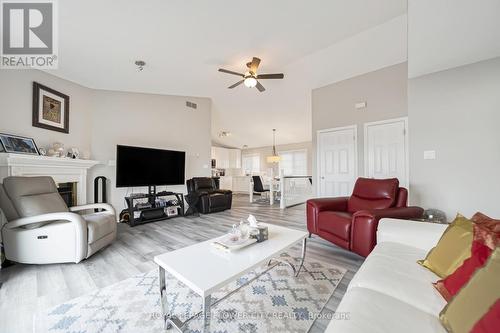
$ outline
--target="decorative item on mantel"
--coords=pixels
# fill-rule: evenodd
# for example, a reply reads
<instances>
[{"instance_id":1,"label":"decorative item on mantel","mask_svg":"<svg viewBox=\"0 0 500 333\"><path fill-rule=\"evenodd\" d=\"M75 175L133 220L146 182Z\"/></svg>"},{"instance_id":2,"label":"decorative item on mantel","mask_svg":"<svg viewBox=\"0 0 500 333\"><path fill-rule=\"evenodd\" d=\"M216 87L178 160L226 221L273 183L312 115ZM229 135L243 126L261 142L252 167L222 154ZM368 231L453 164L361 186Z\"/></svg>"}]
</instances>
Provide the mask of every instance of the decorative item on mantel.
<instances>
[{"instance_id":1,"label":"decorative item on mantel","mask_svg":"<svg viewBox=\"0 0 500 333\"><path fill-rule=\"evenodd\" d=\"M64 157L64 144L63 144L59 142L54 142L56 143L53 143L51 148L49 148L48 153L47 155L51 157Z\"/></svg>"},{"instance_id":2,"label":"decorative item on mantel","mask_svg":"<svg viewBox=\"0 0 500 333\"><path fill-rule=\"evenodd\" d=\"M281 157L276 153L276 149L275 140L276 129L273 129L273 148L272 146L273 151L272 156L268 156L267 159L267 163L279 163L281 159Z\"/></svg>"},{"instance_id":3,"label":"decorative item on mantel","mask_svg":"<svg viewBox=\"0 0 500 333\"><path fill-rule=\"evenodd\" d=\"M20 136L0 133L0 148L1 146L0 152L14 153L32 155L39 155L38 149L35 143L34 139Z\"/></svg>"},{"instance_id":4,"label":"decorative item on mantel","mask_svg":"<svg viewBox=\"0 0 500 333\"><path fill-rule=\"evenodd\" d=\"M74 147L69 149L66 155L66 157L74 159L76 159L80 158L80 154L78 148L74 148Z\"/></svg>"}]
</instances>

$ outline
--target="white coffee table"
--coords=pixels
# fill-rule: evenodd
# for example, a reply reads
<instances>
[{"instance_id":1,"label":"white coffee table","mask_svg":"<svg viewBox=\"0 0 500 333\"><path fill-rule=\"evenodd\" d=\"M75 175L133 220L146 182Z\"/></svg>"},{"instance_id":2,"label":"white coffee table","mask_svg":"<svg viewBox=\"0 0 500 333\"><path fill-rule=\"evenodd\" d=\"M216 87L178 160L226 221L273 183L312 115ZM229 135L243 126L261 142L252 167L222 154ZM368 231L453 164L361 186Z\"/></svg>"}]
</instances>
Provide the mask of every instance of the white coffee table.
<instances>
[{"instance_id":1,"label":"white coffee table","mask_svg":"<svg viewBox=\"0 0 500 333\"><path fill-rule=\"evenodd\" d=\"M263 242L253 244L245 248L230 253L216 248L212 245L213 239L157 256L153 259L159 267L160 300L162 309L162 316L166 328L172 326L182 331L184 325L196 316L202 315L204 331L208 332L210 321L211 294L226 285L267 262L268 266L272 261L283 262L291 266L297 276L302 268L306 252L306 241L309 233L269 224L262 224L268 227L269 233L269 239ZM172 275L202 297L203 302L202 311L184 322L171 315L168 310L166 278L166 271ZM282 261L276 257L294 245L302 241L302 256L300 266L297 268L288 262ZM223 298L216 301L217 303L230 295L230 293ZM253 281L249 280L245 285Z\"/></svg>"}]
</instances>

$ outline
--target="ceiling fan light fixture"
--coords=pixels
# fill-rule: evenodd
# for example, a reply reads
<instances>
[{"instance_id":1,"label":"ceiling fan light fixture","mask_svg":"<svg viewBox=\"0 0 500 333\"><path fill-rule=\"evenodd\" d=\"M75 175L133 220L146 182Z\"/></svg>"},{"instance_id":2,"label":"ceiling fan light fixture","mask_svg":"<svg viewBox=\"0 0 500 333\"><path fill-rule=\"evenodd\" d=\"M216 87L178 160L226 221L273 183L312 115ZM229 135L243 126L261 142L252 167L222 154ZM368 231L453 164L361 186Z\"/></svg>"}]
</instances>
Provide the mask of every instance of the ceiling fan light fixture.
<instances>
[{"instance_id":1,"label":"ceiling fan light fixture","mask_svg":"<svg viewBox=\"0 0 500 333\"><path fill-rule=\"evenodd\" d=\"M257 81L254 77L250 76L251 77L246 77L244 80L244 85L249 88L252 88L256 86L257 85Z\"/></svg>"},{"instance_id":2,"label":"ceiling fan light fixture","mask_svg":"<svg viewBox=\"0 0 500 333\"><path fill-rule=\"evenodd\" d=\"M239 86L243 83L246 87L251 88L256 87L258 91L262 93L266 90L259 80L272 79L284 79L284 73L267 74L263 74L257 75L257 71L261 61L258 57L253 57L251 62L247 63L248 70L244 74L237 72L220 68L217 71L241 77L240 81L237 82L228 87L228 89L232 89Z\"/></svg>"}]
</instances>

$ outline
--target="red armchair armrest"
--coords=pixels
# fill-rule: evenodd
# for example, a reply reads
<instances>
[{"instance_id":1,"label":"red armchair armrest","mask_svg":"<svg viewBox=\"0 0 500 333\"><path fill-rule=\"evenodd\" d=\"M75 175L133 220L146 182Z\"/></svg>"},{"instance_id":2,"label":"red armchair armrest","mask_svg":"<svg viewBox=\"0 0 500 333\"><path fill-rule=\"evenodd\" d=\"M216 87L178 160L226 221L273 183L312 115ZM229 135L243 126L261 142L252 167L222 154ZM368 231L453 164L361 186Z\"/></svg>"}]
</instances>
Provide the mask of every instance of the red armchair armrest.
<instances>
[{"instance_id":1,"label":"red armchair armrest","mask_svg":"<svg viewBox=\"0 0 500 333\"><path fill-rule=\"evenodd\" d=\"M347 207L348 197L338 197L334 198L329 198L309 199L306 206L307 214L307 225L309 233L317 233L317 230L319 214L322 211L347 211Z\"/></svg>"},{"instance_id":2,"label":"red armchair armrest","mask_svg":"<svg viewBox=\"0 0 500 333\"><path fill-rule=\"evenodd\" d=\"M421 207L401 207L399 208L392 208L377 210L365 210L356 212L353 216L353 222L351 226L351 251L356 253L364 257L368 256L375 246L376 244L376 233L379 220L383 218L393 218L408 219L421 217L424 211Z\"/></svg>"}]
</instances>

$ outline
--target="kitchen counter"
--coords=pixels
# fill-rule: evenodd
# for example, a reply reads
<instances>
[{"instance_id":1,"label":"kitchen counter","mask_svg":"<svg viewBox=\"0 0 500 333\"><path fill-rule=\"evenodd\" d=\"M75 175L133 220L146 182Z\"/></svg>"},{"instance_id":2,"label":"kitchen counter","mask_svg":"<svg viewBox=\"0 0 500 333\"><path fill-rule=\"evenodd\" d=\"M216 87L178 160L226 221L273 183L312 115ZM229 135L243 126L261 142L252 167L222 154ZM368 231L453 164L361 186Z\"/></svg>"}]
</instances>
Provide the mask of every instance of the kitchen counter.
<instances>
[{"instance_id":1,"label":"kitchen counter","mask_svg":"<svg viewBox=\"0 0 500 333\"><path fill-rule=\"evenodd\" d=\"M250 188L251 176L221 176L220 179L220 189L230 190L236 193L243 193L248 194L250 190Z\"/></svg>"}]
</instances>

